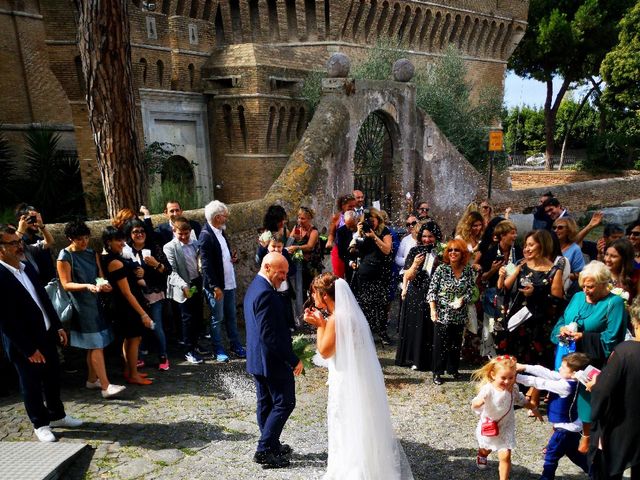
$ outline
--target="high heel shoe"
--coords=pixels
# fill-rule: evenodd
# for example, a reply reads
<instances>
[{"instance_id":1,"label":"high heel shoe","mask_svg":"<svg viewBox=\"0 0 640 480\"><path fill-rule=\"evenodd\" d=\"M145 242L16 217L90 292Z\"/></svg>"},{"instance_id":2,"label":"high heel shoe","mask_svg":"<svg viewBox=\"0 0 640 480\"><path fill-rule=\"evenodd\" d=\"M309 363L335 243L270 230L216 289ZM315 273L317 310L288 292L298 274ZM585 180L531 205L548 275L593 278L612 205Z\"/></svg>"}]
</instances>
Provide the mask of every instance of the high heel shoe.
<instances>
[{"instance_id":1,"label":"high heel shoe","mask_svg":"<svg viewBox=\"0 0 640 480\"><path fill-rule=\"evenodd\" d=\"M147 378L142 377L136 378L131 378L127 379L127 383L131 384L144 385L150 385L154 382L153 381Z\"/></svg>"}]
</instances>

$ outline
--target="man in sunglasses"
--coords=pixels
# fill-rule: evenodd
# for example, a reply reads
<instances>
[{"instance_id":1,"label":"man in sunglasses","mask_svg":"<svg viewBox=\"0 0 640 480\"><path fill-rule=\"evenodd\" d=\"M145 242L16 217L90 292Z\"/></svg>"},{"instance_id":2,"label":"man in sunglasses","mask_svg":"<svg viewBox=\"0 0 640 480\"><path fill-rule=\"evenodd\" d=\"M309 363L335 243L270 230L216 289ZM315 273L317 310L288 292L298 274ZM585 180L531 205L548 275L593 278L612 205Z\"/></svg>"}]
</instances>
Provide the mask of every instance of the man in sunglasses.
<instances>
[{"instance_id":1,"label":"man in sunglasses","mask_svg":"<svg viewBox=\"0 0 640 480\"><path fill-rule=\"evenodd\" d=\"M83 422L66 414L60 396L58 353L56 349L56 344L67 345L67 337L59 318L34 269L29 263L25 264L24 245L12 226L0 224L0 302L3 306L3 312L0 316L0 330L5 351L9 359L17 370L27 413L34 427L34 431L38 439L43 442L55 442L56 438L51 431L51 427L79 427Z\"/></svg>"},{"instance_id":2,"label":"man in sunglasses","mask_svg":"<svg viewBox=\"0 0 640 480\"><path fill-rule=\"evenodd\" d=\"M425 221L430 218L429 213L429 209L430 211L429 204L425 201L423 201L419 203L417 208L415 214L419 222L421 222Z\"/></svg>"},{"instance_id":3,"label":"man in sunglasses","mask_svg":"<svg viewBox=\"0 0 640 480\"><path fill-rule=\"evenodd\" d=\"M418 244L416 238L420 225L416 216L414 215L409 215L406 220L405 225L407 234L401 240L394 260L396 264L400 269L400 274L402 274L404 269L406 257L411 249Z\"/></svg>"}]
</instances>

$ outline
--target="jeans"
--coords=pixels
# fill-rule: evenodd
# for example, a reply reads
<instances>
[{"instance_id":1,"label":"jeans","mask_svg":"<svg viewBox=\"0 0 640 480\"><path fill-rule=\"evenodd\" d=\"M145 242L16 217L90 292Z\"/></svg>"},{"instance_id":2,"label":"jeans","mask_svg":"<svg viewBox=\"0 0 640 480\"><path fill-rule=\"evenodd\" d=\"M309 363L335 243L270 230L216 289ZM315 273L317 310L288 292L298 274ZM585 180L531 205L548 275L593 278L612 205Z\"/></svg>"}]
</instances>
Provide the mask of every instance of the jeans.
<instances>
[{"instance_id":1,"label":"jeans","mask_svg":"<svg viewBox=\"0 0 640 480\"><path fill-rule=\"evenodd\" d=\"M156 339L158 344L158 355L162 357L167 357L167 349L166 338L163 327L163 309L164 299L153 303L149 305L150 316L155 325L152 332Z\"/></svg>"},{"instance_id":2,"label":"jeans","mask_svg":"<svg viewBox=\"0 0 640 480\"><path fill-rule=\"evenodd\" d=\"M224 353L221 335L221 326L224 320L227 335L231 348L234 349L242 345L237 328L235 294L237 290L233 289L223 291L222 299L216 301L214 293L207 289L203 289L211 312L211 318L210 318L212 342L215 354Z\"/></svg>"}]
</instances>

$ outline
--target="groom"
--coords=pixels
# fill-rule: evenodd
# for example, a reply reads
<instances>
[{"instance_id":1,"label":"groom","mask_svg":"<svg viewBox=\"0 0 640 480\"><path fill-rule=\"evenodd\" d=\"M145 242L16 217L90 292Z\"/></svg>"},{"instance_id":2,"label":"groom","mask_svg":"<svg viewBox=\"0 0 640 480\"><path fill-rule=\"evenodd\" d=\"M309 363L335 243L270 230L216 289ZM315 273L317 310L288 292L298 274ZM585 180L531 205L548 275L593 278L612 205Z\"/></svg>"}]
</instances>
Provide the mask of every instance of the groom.
<instances>
[{"instance_id":1,"label":"groom","mask_svg":"<svg viewBox=\"0 0 640 480\"><path fill-rule=\"evenodd\" d=\"M288 418L295 407L295 388L294 375L299 375L303 368L302 362L297 358L292 349L290 332L287 324L283 301L276 291L282 282L286 279L288 271L288 262L284 256L276 252L271 252L264 257L260 271L248 288L244 300L247 346L247 372L254 376L257 396L257 419L261 434L253 460L263 465L263 468L283 468L289 466L289 457L292 451L291 447L280 443L280 435Z\"/></svg>"}]
</instances>

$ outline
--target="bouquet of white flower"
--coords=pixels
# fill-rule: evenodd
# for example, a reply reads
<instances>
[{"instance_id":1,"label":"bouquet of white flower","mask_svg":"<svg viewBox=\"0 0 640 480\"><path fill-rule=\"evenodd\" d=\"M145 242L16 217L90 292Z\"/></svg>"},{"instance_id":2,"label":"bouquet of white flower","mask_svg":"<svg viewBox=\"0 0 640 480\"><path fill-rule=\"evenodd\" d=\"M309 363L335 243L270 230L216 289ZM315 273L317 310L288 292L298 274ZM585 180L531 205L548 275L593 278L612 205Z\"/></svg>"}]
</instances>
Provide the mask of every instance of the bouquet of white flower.
<instances>
[{"instance_id":1,"label":"bouquet of white flower","mask_svg":"<svg viewBox=\"0 0 640 480\"><path fill-rule=\"evenodd\" d=\"M305 370L314 366L311 360L315 353L315 349L313 345L305 339L304 335L298 335L292 338L292 346L294 354L301 360L303 365L303 369L302 373L305 374Z\"/></svg>"}]
</instances>

